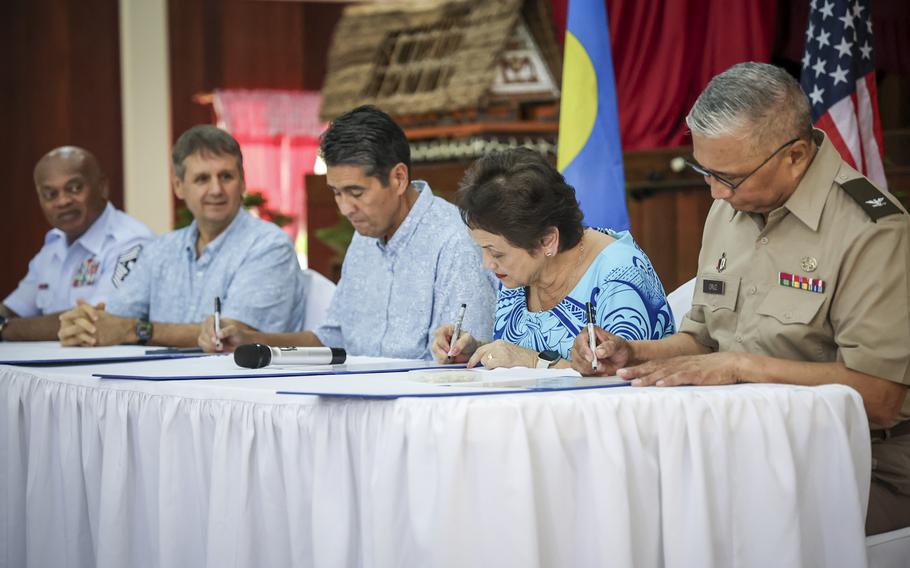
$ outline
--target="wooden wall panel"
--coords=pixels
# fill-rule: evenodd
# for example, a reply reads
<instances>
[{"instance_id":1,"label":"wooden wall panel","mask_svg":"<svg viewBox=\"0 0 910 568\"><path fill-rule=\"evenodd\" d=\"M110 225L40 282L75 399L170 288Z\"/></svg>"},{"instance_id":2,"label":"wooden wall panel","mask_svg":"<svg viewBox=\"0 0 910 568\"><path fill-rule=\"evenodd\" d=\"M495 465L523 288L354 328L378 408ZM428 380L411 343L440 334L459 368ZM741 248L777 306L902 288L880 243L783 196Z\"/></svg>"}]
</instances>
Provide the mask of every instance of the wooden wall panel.
<instances>
[{"instance_id":1,"label":"wooden wall panel","mask_svg":"<svg viewBox=\"0 0 910 568\"><path fill-rule=\"evenodd\" d=\"M212 122L211 108L193 102L191 97L195 94L210 91L221 84L221 65L215 63L212 55L221 45L221 34L218 25L221 2L209 0L168 1L169 48L172 134L174 141L184 131L193 125Z\"/></svg>"},{"instance_id":2,"label":"wooden wall panel","mask_svg":"<svg viewBox=\"0 0 910 568\"><path fill-rule=\"evenodd\" d=\"M296 2L244 2L224 2L222 44L220 56L223 72L223 87L303 89L304 67L304 40L303 21L305 4Z\"/></svg>"},{"instance_id":3,"label":"wooden wall panel","mask_svg":"<svg viewBox=\"0 0 910 568\"><path fill-rule=\"evenodd\" d=\"M305 59L303 81L303 87L308 90L320 90L323 84L327 67L327 56L333 31L341 16L343 6L336 3L315 3L305 5L303 16L304 32L303 54Z\"/></svg>"},{"instance_id":4,"label":"wooden wall panel","mask_svg":"<svg viewBox=\"0 0 910 568\"><path fill-rule=\"evenodd\" d=\"M305 181L307 205L307 259L308 267L337 282L340 276L340 266L333 263L334 251L316 237L316 232L321 229L332 227L340 221L340 216L332 194L327 187L325 176L317 175L305 175Z\"/></svg>"},{"instance_id":5,"label":"wooden wall panel","mask_svg":"<svg viewBox=\"0 0 910 568\"><path fill-rule=\"evenodd\" d=\"M194 95L226 88L292 89L319 90L323 83L329 39L343 8L342 4L314 4L310 3L239 0L182 0L169 2L170 47L173 139L193 125L212 122L214 117L211 107L192 101Z\"/></svg>"},{"instance_id":6,"label":"wooden wall panel","mask_svg":"<svg viewBox=\"0 0 910 568\"><path fill-rule=\"evenodd\" d=\"M679 147L626 153L623 157L627 183L630 187L631 197L628 201L632 233L651 260L665 287L668 294L695 274L704 221L712 201L707 187L701 178L687 169L677 172L672 171L671 164L672 159L691 155L691 147Z\"/></svg>"},{"instance_id":7,"label":"wooden wall panel","mask_svg":"<svg viewBox=\"0 0 910 568\"><path fill-rule=\"evenodd\" d=\"M678 191L676 195L676 215L677 219L675 264L665 283L668 287L667 294L696 275L698 263L698 255L701 248L704 222L713 202L711 198L707 187L696 187L688 190Z\"/></svg>"},{"instance_id":8,"label":"wooden wall panel","mask_svg":"<svg viewBox=\"0 0 910 568\"><path fill-rule=\"evenodd\" d=\"M37 203L32 176L33 165L48 149L67 144L82 146L95 153L110 180L111 198L115 205L122 207L122 172L118 10L117 0L83 0L76 2L61 0L11 0L0 6L0 50L3 63L0 73L0 121L4 128L0 141L0 169L4 176L0 189L0 209L4 212L0 227L0 300L10 292L27 271L27 263L40 247L48 227Z\"/></svg>"}]
</instances>

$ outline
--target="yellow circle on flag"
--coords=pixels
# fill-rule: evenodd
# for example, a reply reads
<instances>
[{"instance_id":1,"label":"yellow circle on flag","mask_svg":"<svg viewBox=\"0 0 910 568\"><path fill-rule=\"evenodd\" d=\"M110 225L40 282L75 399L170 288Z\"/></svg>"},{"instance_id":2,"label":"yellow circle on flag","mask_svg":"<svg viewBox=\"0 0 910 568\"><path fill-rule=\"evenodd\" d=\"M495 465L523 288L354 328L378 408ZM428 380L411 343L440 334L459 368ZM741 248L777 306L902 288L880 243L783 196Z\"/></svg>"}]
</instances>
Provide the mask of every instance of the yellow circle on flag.
<instances>
[{"instance_id":1,"label":"yellow circle on flag","mask_svg":"<svg viewBox=\"0 0 910 568\"><path fill-rule=\"evenodd\" d=\"M597 114L598 94L597 78L593 64L584 47L572 33L567 30L565 38L564 61L557 156L557 167L561 172L572 162L585 145L593 129Z\"/></svg>"}]
</instances>

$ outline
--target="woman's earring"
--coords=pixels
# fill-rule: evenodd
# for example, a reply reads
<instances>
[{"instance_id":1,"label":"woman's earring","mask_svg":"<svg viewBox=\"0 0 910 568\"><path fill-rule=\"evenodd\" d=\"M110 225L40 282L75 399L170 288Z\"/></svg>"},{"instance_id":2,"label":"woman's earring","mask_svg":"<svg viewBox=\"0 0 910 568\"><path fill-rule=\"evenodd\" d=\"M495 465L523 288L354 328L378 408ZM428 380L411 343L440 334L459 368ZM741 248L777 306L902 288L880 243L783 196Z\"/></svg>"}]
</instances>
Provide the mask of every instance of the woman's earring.
<instances>
[{"instance_id":1,"label":"woman's earring","mask_svg":"<svg viewBox=\"0 0 910 568\"><path fill-rule=\"evenodd\" d=\"M545 252L545 256L548 257L552 257L553 255L552 251L548 250Z\"/></svg>"}]
</instances>

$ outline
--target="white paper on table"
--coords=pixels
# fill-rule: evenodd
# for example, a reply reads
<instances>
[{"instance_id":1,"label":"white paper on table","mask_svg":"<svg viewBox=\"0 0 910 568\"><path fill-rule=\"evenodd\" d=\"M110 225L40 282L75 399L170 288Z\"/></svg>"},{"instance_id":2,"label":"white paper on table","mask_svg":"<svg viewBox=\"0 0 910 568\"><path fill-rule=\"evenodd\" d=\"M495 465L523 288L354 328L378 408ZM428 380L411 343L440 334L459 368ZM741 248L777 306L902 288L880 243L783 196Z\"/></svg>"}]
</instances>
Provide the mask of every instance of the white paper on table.
<instances>
[{"instance_id":1,"label":"white paper on table","mask_svg":"<svg viewBox=\"0 0 910 568\"><path fill-rule=\"evenodd\" d=\"M408 373L409 379L432 384L457 384L480 383L495 383L513 380L531 380L561 377L571 377L578 378L582 375L573 369L551 368L534 368L522 367L487 369L480 367L468 369L447 369L415 370Z\"/></svg>"},{"instance_id":2,"label":"white paper on table","mask_svg":"<svg viewBox=\"0 0 910 568\"><path fill-rule=\"evenodd\" d=\"M468 396L473 395L522 393L590 389L628 385L630 382L614 377L583 377L573 369L535 369L519 367L510 369L503 368L492 370L482 369L439 370L438 375L444 379L445 375L458 376L467 371L479 379L471 382L431 382L419 379L421 375L437 375L436 371L423 370L375 375L371 379L364 375L355 375L324 377L315 377L298 386L279 388L277 394L317 395L327 397L345 397L387 399L410 397Z\"/></svg>"},{"instance_id":3,"label":"white paper on table","mask_svg":"<svg viewBox=\"0 0 910 568\"><path fill-rule=\"evenodd\" d=\"M629 384L627 381L616 376L606 377L584 377L573 369L552 368L542 369L522 367L498 368L489 370L481 368L452 370L447 369L410 371L407 375L412 380L447 387L482 388L523 388L537 390L554 390L606 386L619 386Z\"/></svg>"}]
</instances>

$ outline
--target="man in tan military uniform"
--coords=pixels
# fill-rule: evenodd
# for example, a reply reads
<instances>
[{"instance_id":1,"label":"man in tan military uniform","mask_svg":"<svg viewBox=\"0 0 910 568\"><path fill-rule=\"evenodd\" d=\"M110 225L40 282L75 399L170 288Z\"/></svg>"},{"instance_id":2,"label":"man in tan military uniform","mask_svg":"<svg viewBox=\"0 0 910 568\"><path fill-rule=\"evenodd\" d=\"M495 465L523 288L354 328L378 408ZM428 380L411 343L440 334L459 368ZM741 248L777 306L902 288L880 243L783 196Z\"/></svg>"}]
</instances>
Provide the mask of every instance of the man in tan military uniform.
<instances>
[{"instance_id":1,"label":"man in tan military uniform","mask_svg":"<svg viewBox=\"0 0 910 568\"><path fill-rule=\"evenodd\" d=\"M689 165L704 175L716 200L705 224L693 305L675 336L659 341L627 342L598 329L600 374L618 374L638 385L721 384L736 382L771 382L809 385L840 383L853 387L862 395L873 435L873 467L867 533L874 534L910 525L910 359L910 217L894 197L876 187L844 161L821 130L812 130L808 103L798 84L782 70L766 64L747 63L735 66L711 81L687 118L693 137L696 162ZM586 333L577 338L572 359L579 371L590 373Z\"/></svg>"}]
</instances>

